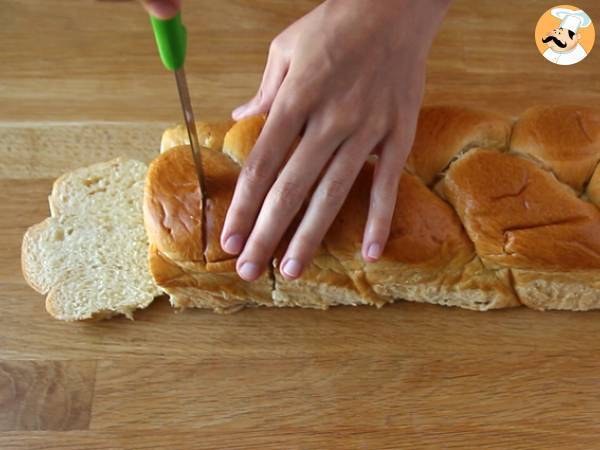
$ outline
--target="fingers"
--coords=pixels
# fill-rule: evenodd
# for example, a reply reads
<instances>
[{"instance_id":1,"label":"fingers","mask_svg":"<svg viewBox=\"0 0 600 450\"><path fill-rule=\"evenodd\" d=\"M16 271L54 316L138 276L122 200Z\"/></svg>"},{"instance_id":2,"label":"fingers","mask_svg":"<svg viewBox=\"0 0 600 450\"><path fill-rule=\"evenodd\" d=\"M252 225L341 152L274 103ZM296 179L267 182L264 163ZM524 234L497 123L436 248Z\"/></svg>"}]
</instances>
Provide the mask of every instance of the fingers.
<instances>
[{"instance_id":1,"label":"fingers","mask_svg":"<svg viewBox=\"0 0 600 450\"><path fill-rule=\"evenodd\" d=\"M266 267L284 233L301 207L308 192L318 177L323 168L343 138L342 133L334 128L322 128L321 121L314 121L308 124L304 137L279 175L267 195L242 253L238 259L238 272L242 278L251 281L259 276Z\"/></svg>"},{"instance_id":2,"label":"fingers","mask_svg":"<svg viewBox=\"0 0 600 450\"><path fill-rule=\"evenodd\" d=\"M374 262L380 257L388 240L398 192L398 186L410 144L410 140L404 139L396 129L383 143L381 152L376 162L372 188L369 212L363 240L362 253L364 260L368 262Z\"/></svg>"},{"instance_id":3,"label":"fingers","mask_svg":"<svg viewBox=\"0 0 600 450\"><path fill-rule=\"evenodd\" d=\"M160 19L169 19L175 16L179 10L181 6L181 0L141 0L144 7L148 12L150 14Z\"/></svg>"},{"instance_id":4,"label":"fingers","mask_svg":"<svg viewBox=\"0 0 600 450\"><path fill-rule=\"evenodd\" d=\"M370 151L377 143L378 137L364 128L357 134L348 139L341 145L313 194L307 210L288 247L279 267L281 273L288 281L299 277L316 252L326 233L342 206Z\"/></svg>"},{"instance_id":5,"label":"fingers","mask_svg":"<svg viewBox=\"0 0 600 450\"><path fill-rule=\"evenodd\" d=\"M257 114L268 112L270 109L288 70L289 66L289 61L284 55L283 51L274 43L279 41L274 40L269 51L266 65L260 87L255 96L247 103L238 107L232 113L232 118L237 121L245 117Z\"/></svg>"},{"instance_id":6,"label":"fingers","mask_svg":"<svg viewBox=\"0 0 600 450\"><path fill-rule=\"evenodd\" d=\"M221 246L227 252L234 255L241 251L251 230L267 192L272 185L283 163L294 140L298 136L307 116L303 102L299 100L293 89L287 89L284 82L281 92L274 104L263 129L253 149L245 163L238 178L232 201L227 213L221 238Z\"/></svg>"}]
</instances>

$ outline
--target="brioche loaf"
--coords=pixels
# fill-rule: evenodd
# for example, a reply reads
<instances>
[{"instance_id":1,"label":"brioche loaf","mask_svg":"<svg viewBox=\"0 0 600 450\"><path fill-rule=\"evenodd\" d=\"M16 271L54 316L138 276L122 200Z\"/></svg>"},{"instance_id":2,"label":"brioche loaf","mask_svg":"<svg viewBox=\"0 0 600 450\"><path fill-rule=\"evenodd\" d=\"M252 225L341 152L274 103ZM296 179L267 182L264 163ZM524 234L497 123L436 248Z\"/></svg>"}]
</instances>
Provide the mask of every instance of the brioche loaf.
<instances>
[{"instance_id":1,"label":"brioche loaf","mask_svg":"<svg viewBox=\"0 0 600 450\"><path fill-rule=\"evenodd\" d=\"M600 112L596 109L572 106L532 107L516 119L461 107L438 106L421 109L415 141L400 183L389 242L379 261L365 264L361 255L361 241L369 203L369 194L374 168L372 160L365 164L311 264L297 281L285 281L276 269L298 222L293 222L276 252L269 270L255 283L244 282L235 274L235 258L220 249L219 237L240 169L251 150L267 118L259 115L234 123L198 124L210 200L207 204L206 251L200 248L202 228L199 191L185 129L181 126L164 131L160 154L148 169L144 163L119 158L66 173L55 182L49 198L51 217L29 229L23 238L22 265L25 278L37 291L47 294L46 308L54 317L65 320L103 318L123 313L131 318L135 309L143 308L164 291L168 293L175 308L202 307L225 313L254 305L324 308L338 304L379 306L398 299L458 306L478 310L524 305L538 309L586 310L600 308Z\"/></svg>"},{"instance_id":2,"label":"brioche loaf","mask_svg":"<svg viewBox=\"0 0 600 450\"><path fill-rule=\"evenodd\" d=\"M202 251L200 196L185 131L182 127L165 131L161 147L163 153L151 163L146 180L143 211L149 242L149 268L158 286L169 294L174 307L207 307L219 312L234 311L247 305L326 307L339 304L380 306L397 299L451 305L478 310L524 305L539 309L563 309L584 310L600 307L600 112L596 109L571 106L532 107L515 120L497 114L460 107L440 106L421 109L415 141L400 183L389 241L381 258L375 263L364 263L361 254L361 241L369 204L369 194L373 173L373 161L366 162L312 262L297 281L287 281L279 275L277 265L295 228L293 223L277 250L270 269L256 282L242 281L235 272L235 258L220 249L219 237L240 169L253 146L266 119L260 115L234 123L201 125L201 140L208 148L202 152L209 200L206 212L206 251Z\"/></svg>"}]
</instances>

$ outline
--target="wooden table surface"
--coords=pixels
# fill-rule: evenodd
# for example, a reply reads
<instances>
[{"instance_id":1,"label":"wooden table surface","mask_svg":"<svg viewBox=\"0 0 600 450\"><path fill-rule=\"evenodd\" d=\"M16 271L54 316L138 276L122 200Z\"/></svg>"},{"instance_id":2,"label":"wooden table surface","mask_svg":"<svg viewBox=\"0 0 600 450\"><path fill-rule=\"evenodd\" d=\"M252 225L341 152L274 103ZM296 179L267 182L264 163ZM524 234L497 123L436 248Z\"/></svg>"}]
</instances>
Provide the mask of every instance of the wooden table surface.
<instances>
[{"instance_id":1,"label":"wooden table surface","mask_svg":"<svg viewBox=\"0 0 600 450\"><path fill-rule=\"evenodd\" d=\"M105 449L234 449L565 448L598 448L600 435L600 313L546 313L522 309L481 313L404 302L383 309L339 307L326 312L294 309L256 309L225 317L200 310L175 315L164 298L136 316L135 322L119 319L96 323L60 323L45 313L43 298L26 286L20 271L20 242L26 227L48 216L47 198L53 178L69 169L122 154L148 160L157 152L160 131L180 118L174 83L158 62L146 16L135 1L2 0L0 11L0 223L0 448ZM456 0L434 45L429 62L426 103L462 103L516 114L537 102L600 104L600 48L575 67L550 65L537 53L532 34L538 17L554 3L545 1ZM317 1L257 0L184 1L191 45L187 70L198 118L219 119L252 94L260 78L269 41L289 23L315 5ZM600 3L580 0L577 4L600 23Z\"/></svg>"}]
</instances>

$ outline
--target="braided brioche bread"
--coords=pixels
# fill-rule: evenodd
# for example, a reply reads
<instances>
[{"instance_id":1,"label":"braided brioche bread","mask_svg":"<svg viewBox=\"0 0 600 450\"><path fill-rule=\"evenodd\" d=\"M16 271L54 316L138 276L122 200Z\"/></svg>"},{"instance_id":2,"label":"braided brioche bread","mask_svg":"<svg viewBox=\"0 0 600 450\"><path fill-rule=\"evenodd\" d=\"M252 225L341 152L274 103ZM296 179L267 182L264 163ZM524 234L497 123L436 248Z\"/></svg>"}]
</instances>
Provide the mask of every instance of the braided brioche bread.
<instances>
[{"instance_id":1,"label":"braided brioche bread","mask_svg":"<svg viewBox=\"0 0 600 450\"><path fill-rule=\"evenodd\" d=\"M156 283L170 295L172 304L180 308L195 306L229 313L247 305L326 307L333 305L382 305L397 299L442 304L480 310L526 305L534 308L585 310L600 306L600 110L571 106L532 107L516 120L496 114L459 107L425 107L420 114L415 141L400 183L389 241L381 258L373 264L362 261L361 242L368 209L373 163L367 161L313 260L297 281L287 281L279 275L277 265L297 224L293 223L274 256L272 267L258 280L249 284L235 274L235 258L220 249L219 237L240 169L264 125L265 116L255 116L236 123L200 124L200 141L208 148L202 152L209 199L206 212L206 250L200 249L202 227L198 185L184 128L180 127L164 132L160 155L151 163L146 179L144 202L144 221L149 240L149 266Z\"/></svg>"}]
</instances>

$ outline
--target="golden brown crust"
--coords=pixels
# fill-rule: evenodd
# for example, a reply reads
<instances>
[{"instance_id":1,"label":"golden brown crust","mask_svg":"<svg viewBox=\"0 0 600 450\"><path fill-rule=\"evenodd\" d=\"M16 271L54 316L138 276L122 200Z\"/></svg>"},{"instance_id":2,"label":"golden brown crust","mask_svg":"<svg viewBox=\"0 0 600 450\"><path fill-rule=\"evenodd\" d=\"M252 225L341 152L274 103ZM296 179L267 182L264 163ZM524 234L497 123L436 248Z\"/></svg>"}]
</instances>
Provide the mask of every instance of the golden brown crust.
<instances>
[{"instance_id":1,"label":"golden brown crust","mask_svg":"<svg viewBox=\"0 0 600 450\"><path fill-rule=\"evenodd\" d=\"M201 201L194 163L187 146L179 146L159 155L150 165L146 178L143 207L145 227L151 243L154 243L159 250L173 260L192 261L199 261L203 259L203 252L200 244L202 224ZM203 161L208 172L209 157L208 152L203 152Z\"/></svg>"},{"instance_id":2,"label":"golden brown crust","mask_svg":"<svg viewBox=\"0 0 600 450\"><path fill-rule=\"evenodd\" d=\"M266 114L261 114L242 119L233 125L229 130L225 136L223 144L223 152L229 156L241 166L250 153L266 121Z\"/></svg>"},{"instance_id":3,"label":"golden brown crust","mask_svg":"<svg viewBox=\"0 0 600 450\"><path fill-rule=\"evenodd\" d=\"M538 155L556 155L555 140L542 138L534 147L508 148L512 122L504 116L463 107L425 107L420 116L416 141L400 184L389 241L379 262L366 264L361 257L361 245L369 204L373 170L372 162L366 163L317 254L300 279L289 283L278 274L277 266L298 221L289 228L276 253L273 264L256 285L242 281L235 272L236 259L223 252L218 241L240 168L252 149L266 120L263 115L245 119L230 128L224 139L224 151L206 151L205 162L210 203L208 210L207 263L201 263L199 228L164 226L165 216L182 221L180 210L197 216L198 208L177 204L195 202L195 197L185 187L195 183L189 149L180 146L157 158L148 175L147 208L150 238L157 248L150 265L158 284L171 294L174 305L208 307L224 313L249 305L298 306L324 308L336 304L383 304L400 298L483 310L527 304L536 308L600 308L600 286L596 281L600 272L600 209L585 199L598 203L600 195L600 169L592 165L595 137L568 151L577 165L554 164L551 168L566 181L574 173L584 178L579 187L588 186L582 198L551 174L549 161L538 161ZM522 143L525 136L535 135L540 118L531 121L532 116L555 113L534 111L519 122L521 129L512 142ZM587 109L577 109L582 127L591 135L596 114ZM577 284L582 300L561 300ZM585 165L592 167L578 172L570 169Z\"/></svg>"},{"instance_id":4,"label":"golden brown crust","mask_svg":"<svg viewBox=\"0 0 600 450\"><path fill-rule=\"evenodd\" d=\"M401 177L398 196L393 216L389 239L382 256L378 262L372 263L373 267L384 266L388 264L401 264L438 269L446 266L456 258L462 264L474 256L473 246L466 235L456 214L450 206L434 194L415 176L405 172ZM348 260L354 257L357 265L362 265L361 246L370 200L370 190L373 174L373 164L366 164L354 184L348 197L325 239L325 244L331 253L341 259Z\"/></svg>"},{"instance_id":5,"label":"golden brown crust","mask_svg":"<svg viewBox=\"0 0 600 450\"><path fill-rule=\"evenodd\" d=\"M520 304L507 280L484 268L476 260L475 250L454 209L428 189L418 177L405 172L401 179L388 242L381 258L376 262L367 264L362 261L361 245L369 204L369 188L372 182L373 166L368 163L360 173L348 198L334 222L324 241L329 252L339 259L354 279L360 278L382 302L400 298L412 300L462 306L472 309L487 309L514 306Z\"/></svg>"},{"instance_id":6,"label":"golden brown crust","mask_svg":"<svg viewBox=\"0 0 600 450\"><path fill-rule=\"evenodd\" d=\"M207 148L221 151L225 135L234 123L233 119L214 123L196 122L196 128L200 145ZM161 153L171 148L183 145L189 145L189 137L185 125L177 125L176 127L170 128L163 133L161 141Z\"/></svg>"},{"instance_id":7,"label":"golden brown crust","mask_svg":"<svg viewBox=\"0 0 600 450\"><path fill-rule=\"evenodd\" d=\"M572 190L560 183L550 174L531 161L517 156L490 150L479 149L471 151L451 166L443 181L444 194L456 209L483 261L491 267L502 267L535 270L566 271L600 269L600 210L586 201L579 199Z\"/></svg>"},{"instance_id":8,"label":"golden brown crust","mask_svg":"<svg viewBox=\"0 0 600 450\"><path fill-rule=\"evenodd\" d=\"M540 162L555 173L558 179L580 192L600 160L600 109L586 107L566 106L538 106L526 110L515 124L511 140L511 147L512 151L526 155Z\"/></svg>"},{"instance_id":9,"label":"golden brown crust","mask_svg":"<svg viewBox=\"0 0 600 450\"><path fill-rule=\"evenodd\" d=\"M205 255L207 262L214 262L230 259L232 256L222 250L219 241L227 208L230 203L239 171L239 167L219 150L202 149L202 160L208 197L206 204L206 217L207 247L204 256L201 246L202 215L198 181L189 145L172 148L158 156L151 164L147 175L144 199L144 209L145 225L151 242L155 243L159 251L175 261L201 261Z\"/></svg>"},{"instance_id":10,"label":"golden brown crust","mask_svg":"<svg viewBox=\"0 0 600 450\"><path fill-rule=\"evenodd\" d=\"M511 122L509 118L495 113L457 106L431 106L422 108L419 117L414 143L406 165L408 170L416 174L428 185L434 183L437 177L457 155L470 148L477 147L497 148L502 149L507 147L511 128Z\"/></svg>"}]
</instances>

